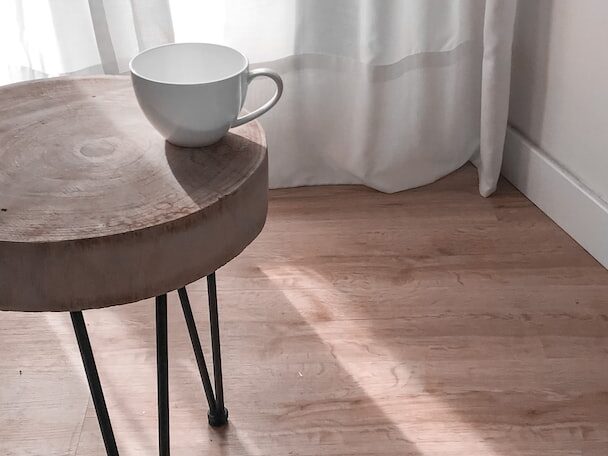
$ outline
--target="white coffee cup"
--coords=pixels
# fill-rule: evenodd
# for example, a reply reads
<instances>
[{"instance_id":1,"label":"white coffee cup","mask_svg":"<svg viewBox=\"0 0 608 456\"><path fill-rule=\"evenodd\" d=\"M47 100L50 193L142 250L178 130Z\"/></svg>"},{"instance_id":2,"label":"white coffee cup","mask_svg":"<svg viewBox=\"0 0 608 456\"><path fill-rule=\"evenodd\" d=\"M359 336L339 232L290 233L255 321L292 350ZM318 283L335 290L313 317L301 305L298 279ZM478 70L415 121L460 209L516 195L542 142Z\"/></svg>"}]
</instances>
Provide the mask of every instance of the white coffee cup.
<instances>
[{"instance_id":1,"label":"white coffee cup","mask_svg":"<svg viewBox=\"0 0 608 456\"><path fill-rule=\"evenodd\" d=\"M130 63L132 81L137 100L146 117L167 141L175 145L185 147L199 147L213 144L222 138L231 128L253 120L274 106L282 94L283 84L279 74L269 69L256 69L250 71L247 58L238 51L226 46L204 43L177 43L155 47L144 51L133 58ZM267 76L276 83L277 89L271 99L253 112L237 117L244 103L249 82L259 76Z\"/></svg>"}]
</instances>

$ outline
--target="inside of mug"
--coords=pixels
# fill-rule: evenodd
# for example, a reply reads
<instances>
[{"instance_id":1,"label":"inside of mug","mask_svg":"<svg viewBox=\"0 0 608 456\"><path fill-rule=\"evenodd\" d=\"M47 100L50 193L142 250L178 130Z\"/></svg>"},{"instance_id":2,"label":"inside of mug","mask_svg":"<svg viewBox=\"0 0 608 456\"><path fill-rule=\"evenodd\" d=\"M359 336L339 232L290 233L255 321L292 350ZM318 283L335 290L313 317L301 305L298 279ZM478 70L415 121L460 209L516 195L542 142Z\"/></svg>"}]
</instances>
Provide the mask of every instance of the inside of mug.
<instances>
[{"instance_id":1,"label":"inside of mug","mask_svg":"<svg viewBox=\"0 0 608 456\"><path fill-rule=\"evenodd\" d=\"M191 84L211 82L228 78L242 72L247 66L248 62L242 54L231 48L219 45L202 43L179 43L150 49L136 56L131 63L131 70L141 77L159 82L179 84Z\"/></svg>"}]
</instances>

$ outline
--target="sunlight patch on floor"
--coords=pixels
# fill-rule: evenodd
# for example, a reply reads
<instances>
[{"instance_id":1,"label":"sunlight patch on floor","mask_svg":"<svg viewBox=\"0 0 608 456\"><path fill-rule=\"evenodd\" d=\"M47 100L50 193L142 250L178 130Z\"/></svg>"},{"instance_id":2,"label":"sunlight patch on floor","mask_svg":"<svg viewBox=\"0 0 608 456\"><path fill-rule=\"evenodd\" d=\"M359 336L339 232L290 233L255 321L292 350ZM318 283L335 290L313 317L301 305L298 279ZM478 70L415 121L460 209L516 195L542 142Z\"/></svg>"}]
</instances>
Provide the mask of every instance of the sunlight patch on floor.
<instances>
[{"instance_id":1,"label":"sunlight patch on floor","mask_svg":"<svg viewBox=\"0 0 608 456\"><path fill-rule=\"evenodd\" d=\"M440 454L451 455L457 448L459 452L465 448L487 456L502 456L484 442L484 437L479 434L443 401L425 391L424 379L420 377L420 372L415 362L405 362L393 356L389 361L394 368L375 371L375 383L396 385L405 392L423 397L424 406L430 416L423 422L407 421L394 421L391 417L391 412L377 397L379 393L378 388L371 387L361 373L360 363L349 362L347 355L341 352L329 338L318 329L319 323L309 309L302 309L302 302L307 302L310 309L310 302L321 303L333 302L338 304L341 310L347 309L350 301L343 293L335 289L332 284L317 272L309 269L283 265L277 268L261 268L268 278L275 283L299 314L314 330L318 338L323 341L341 367L385 415L387 420L400 431L406 440L415 444L421 454ZM339 318L348 334L358 334L358 342L380 348L383 355L390 353L390 347L383 346L383 341L365 326L366 320L353 313L352 318L346 315ZM298 288L282 288L282 278L287 277L298 277ZM428 422L434 422L431 430L428 426ZM442 440L436 440L439 431ZM374 355L370 353L370 362ZM450 436L450 431L457 431ZM456 447L453 442L459 442Z\"/></svg>"}]
</instances>

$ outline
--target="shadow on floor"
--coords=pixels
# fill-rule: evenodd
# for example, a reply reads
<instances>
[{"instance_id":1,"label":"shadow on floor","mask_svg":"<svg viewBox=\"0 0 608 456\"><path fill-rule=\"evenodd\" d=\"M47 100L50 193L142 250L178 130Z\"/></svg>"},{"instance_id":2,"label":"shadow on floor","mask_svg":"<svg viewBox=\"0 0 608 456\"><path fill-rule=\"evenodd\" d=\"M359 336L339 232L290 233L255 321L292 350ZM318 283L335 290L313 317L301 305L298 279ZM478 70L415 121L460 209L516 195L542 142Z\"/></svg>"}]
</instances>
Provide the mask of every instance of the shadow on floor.
<instances>
[{"instance_id":1,"label":"shadow on floor","mask_svg":"<svg viewBox=\"0 0 608 456\"><path fill-rule=\"evenodd\" d=\"M231 417L230 427L219 433L206 426L206 405L176 293L169 296L171 418L173 454L233 455L490 455L562 455L593 456L607 453L608 411L605 388L608 381L608 317L603 306L608 290L608 273L512 187L501 181L497 195L489 200L478 197L473 169L467 167L430 187L386 196L358 187L303 188L273 192L268 223L263 233L242 255L217 273L227 406ZM47 454L104 454L91 404L84 415L88 394L68 316L2 314L0 345L12 347L1 351L0 430L2 455L53 447ZM156 453L156 406L153 301L85 313L121 454L147 455ZM205 283L199 281L188 288L205 350L209 347ZM25 383L14 374L21 367L30 380ZM37 432L25 434L30 423Z\"/></svg>"}]
</instances>

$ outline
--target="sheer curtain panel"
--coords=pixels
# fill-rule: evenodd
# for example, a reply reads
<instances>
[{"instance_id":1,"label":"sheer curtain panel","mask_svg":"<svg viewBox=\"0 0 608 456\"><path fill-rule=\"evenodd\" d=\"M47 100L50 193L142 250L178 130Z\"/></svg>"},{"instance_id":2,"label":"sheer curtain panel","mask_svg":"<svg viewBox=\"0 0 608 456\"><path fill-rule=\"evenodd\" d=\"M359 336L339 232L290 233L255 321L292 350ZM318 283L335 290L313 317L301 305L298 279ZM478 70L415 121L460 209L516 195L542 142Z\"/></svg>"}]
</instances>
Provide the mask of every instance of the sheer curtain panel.
<instances>
[{"instance_id":1,"label":"sheer curtain panel","mask_svg":"<svg viewBox=\"0 0 608 456\"><path fill-rule=\"evenodd\" d=\"M129 58L147 47L174 41L207 41L235 46L249 57L252 67L271 66L281 74L286 85L282 101L262 119L269 140L271 181L272 187L349 183L363 184L389 193L430 183L472 160L479 168L479 190L484 197L494 192L500 169L507 118L511 47L516 0L129 0L2 0L0 10L0 83L65 74L120 73L127 71ZM258 106L272 88L271 83L257 82L252 85L246 106Z\"/></svg>"}]
</instances>

